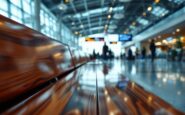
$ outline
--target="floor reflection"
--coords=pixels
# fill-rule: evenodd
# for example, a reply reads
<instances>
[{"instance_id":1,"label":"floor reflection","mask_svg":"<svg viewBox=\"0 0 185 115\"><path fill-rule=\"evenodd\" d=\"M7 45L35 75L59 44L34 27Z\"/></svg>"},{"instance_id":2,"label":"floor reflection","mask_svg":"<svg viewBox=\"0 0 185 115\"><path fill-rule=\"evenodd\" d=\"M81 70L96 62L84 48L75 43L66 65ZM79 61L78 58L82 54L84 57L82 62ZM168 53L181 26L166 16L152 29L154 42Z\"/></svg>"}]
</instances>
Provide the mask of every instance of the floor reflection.
<instances>
[{"instance_id":1,"label":"floor reflection","mask_svg":"<svg viewBox=\"0 0 185 115\"><path fill-rule=\"evenodd\" d=\"M138 61L124 61L116 60L108 61L96 60L85 65L81 67L78 71L80 71L78 77L76 89L70 102L67 106L64 113L66 113L77 110L81 112L86 111L87 108L94 113L97 113L96 107L98 102L99 106L99 114L132 114L140 114L137 112L148 114L158 112L168 112L162 109L160 105L165 104L156 97L157 96L169 103L176 108L180 110L185 112L185 97L182 95L185 95L185 74L183 69L185 66L185 64L181 64L169 62L167 62L164 60L159 60L154 63L152 63L149 61L142 62ZM148 93L143 90L140 86L147 90L153 94ZM98 97L99 102L96 101ZM138 84L141 86L136 85Z\"/></svg>"},{"instance_id":2,"label":"floor reflection","mask_svg":"<svg viewBox=\"0 0 185 115\"><path fill-rule=\"evenodd\" d=\"M183 111L185 111L185 71L185 63L175 62L168 62L165 60L158 60L154 63L149 62L151 61L140 62L140 61L131 62L127 61L123 62L119 62L117 63L121 63L122 73L130 79L135 82L142 86L149 91L160 97L166 101L171 104L175 107ZM117 64L118 66L120 65L118 64Z\"/></svg>"},{"instance_id":3,"label":"floor reflection","mask_svg":"<svg viewBox=\"0 0 185 115\"><path fill-rule=\"evenodd\" d=\"M96 72L99 86L103 87L107 86L104 84L116 86L116 83L122 79L120 75L128 77L131 80L135 82L143 87L147 90L151 92L160 97L177 108L181 110L185 111L185 69L185 65L184 63L174 62L168 62L165 60L157 60L156 62L152 63L149 61L142 62L140 61L126 61L115 60L111 61L100 61L94 62L97 64L93 65L99 64L99 65L95 67Z\"/></svg>"}]
</instances>

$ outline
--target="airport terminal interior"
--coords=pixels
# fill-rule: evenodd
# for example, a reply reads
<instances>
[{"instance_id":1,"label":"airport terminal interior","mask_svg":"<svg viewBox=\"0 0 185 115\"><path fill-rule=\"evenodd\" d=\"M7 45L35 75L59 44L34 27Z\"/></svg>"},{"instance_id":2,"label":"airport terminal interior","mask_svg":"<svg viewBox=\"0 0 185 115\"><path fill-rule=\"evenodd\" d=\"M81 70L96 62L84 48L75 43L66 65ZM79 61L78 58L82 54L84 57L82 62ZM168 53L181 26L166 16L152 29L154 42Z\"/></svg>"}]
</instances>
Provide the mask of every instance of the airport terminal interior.
<instances>
[{"instance_id":1,"label":"airport terminal interior","mask_svg":"<svg viewBox=\"0 0 185 115\"><path fill-rule=\"evenodd\" d=\"M185 0L0 0L0 115L185 115Z\"/></svg>"}]
</instances>

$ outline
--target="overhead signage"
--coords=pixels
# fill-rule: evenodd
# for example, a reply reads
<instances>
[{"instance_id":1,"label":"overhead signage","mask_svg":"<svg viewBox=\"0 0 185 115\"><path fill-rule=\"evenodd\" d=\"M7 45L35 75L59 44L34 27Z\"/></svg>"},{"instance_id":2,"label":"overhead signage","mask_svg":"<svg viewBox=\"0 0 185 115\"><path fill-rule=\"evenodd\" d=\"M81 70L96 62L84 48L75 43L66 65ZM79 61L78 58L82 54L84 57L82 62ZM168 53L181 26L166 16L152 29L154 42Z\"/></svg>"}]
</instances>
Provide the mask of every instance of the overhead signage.
<instances>
[{"instance_id":1,"label":"overhead signage","mask_svg":"<svg viewBox=\"0 0 185 115\"><path fill-rule=\"evenodd\" d=\"M132 41L132 35L130 34L119 34L119 41L124 41L122 42L128 41Z\"/></svg>"},{"instance_id":2,"label":"overhead signage","mask_svg":"<svg viewBox=\"0 0 185 115\"><path fill-rule=\"evenodd\" d=\"M111 41L110 44L117 44L119 42L113 41Z\"/></svg>"},{"instance_id":3,"label":"overhead signage","mask_svg":"<svg viewBox=\"0 0 185 115\"><path fill-rule=\"evenodd\" d=\"M104 38L102 37L88 37L84 39L86 40L84 41L89 42L102 41L104 41Z\"/></svg>"},{"instance_id":4,"label":"overhead signage","mask_svg":"<svg viewBox=\"0 0 185 115\"><path fill-rule=\"evenodd\" d=\"M173 37L169 37L165 39L168 41L169 42L173 40Z\"/></svg>"}]
</instances>

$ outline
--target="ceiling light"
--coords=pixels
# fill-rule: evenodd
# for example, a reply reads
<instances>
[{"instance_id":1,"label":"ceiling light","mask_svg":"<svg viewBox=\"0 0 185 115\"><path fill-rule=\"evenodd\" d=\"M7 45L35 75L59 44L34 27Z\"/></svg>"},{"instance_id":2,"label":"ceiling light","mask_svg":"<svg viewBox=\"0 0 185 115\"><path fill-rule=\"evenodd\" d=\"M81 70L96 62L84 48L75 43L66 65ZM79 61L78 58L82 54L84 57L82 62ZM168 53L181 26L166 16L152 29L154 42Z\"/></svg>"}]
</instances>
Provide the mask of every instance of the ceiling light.
<instances>
[{"instance_id":1,"label":"ceiling light","mask_svg":"<svg viewBox=\"0 0 185 115\"><path fill-rule=\"evenodd\" d=\"M108 19L112 18L111 17L111 15L108 15Z\"/></svg>"},{"instance_id":2,"label":"ceiling light","mask_svg":"<svg viewBox=\"0 0 185 115\"><path fill-rule=\"evenodd\" d=\"M87 17L91 15L95 15L101 13L106 12L110 9L107 7L103 7L105 8L98 8L91 10L87 11L89 12L77 13L73 15L70 15L74 18L76 18Z\"/></svg>"},{"instance_id":3,"label":"ceiling light","mask_svg":"<svg viewBox=\"0 0 185 115\"><path fill-rule=\"evenodd\" d=\"M107 31L111 33L115 31L112 29L107 29L109 30Z\"/></svg>"},{"instance_id":4,"label":"ceiling light","mask_svg":"<svg viewBox=\"0 0 185 115\"><path fill-rule=\"evenodd\" d=\"M153 9L151 13L156 16L164 16L169 13L169 10L168 10L163 7L159 6L155 6L154 8L153 6Z\"/></svg>"},{"instance_id":5,"label":"ceiling light","mask_svg":"<svg viewBox=\"0 0 185 115\"><path fill-rule=\"evenodd\" d=\"M153 10L152 9L152 6L150 6L146 9L149 11Z\"/></svg>"},{"instance_id":6,"label":"ceiling light","mask_svg":"<svg viewBox=\"0 0 185 115\"><path fill-rule=\"evenodd\" d=\"M67 10L67 5L66 5L62 3L58 6L59 9L64 11Z\"/></svg>"},{"instance_id":7,"label":"ceiling light","mask_svg":"<svg viewBox=\"0 0 185 115\"><path fill-rule=\"evenodd\" d=\"M136 27L132 25L128 27L131 29L134 30Z\"/></svg>"},{"instance_id":8,"label":"ceiling light","mask_svg":"<svg viewBox=\"0 0 185 115\"><path fill-rule=\"evenodd\" d=\"M112 29L116 29L117 27L117 25L109 25L109 28Z\"/></svg>"},{"instance_id":9,"label":"ceiling light","mask_svg":"<svg viewBox=\"0 0 185 115\"><path fill-rule=\"evenodd\" d=\"M161 16L165 16L165 13L162 13Z\"/></svg>"},{"instance_id":10,"label":"ceiling light","mask_svg":"<svg viewBox=\"0 0 185 115\"><path fill-rule=\"evenodd\" d=\"M80 24L80 28L83 28L85 26L81 25Z\"/></svg>"},{"instance_id":11,"label":"ceiling light","mask_svg":"<svg viewBox=\"0 0 185 115\"><path fill-rule=\"evenodd\" d=\"M124 34L128 34L127 31L124 31Z\"/></svg>"},{"instance_id":12,"label":"ceiling light","mask_svg":"<svg viewBox=\"0 0 185 115\"><path fill-rule=\"evenodd\" d=\"M80 33L76 31L75 34L78 35Z\"/></svg>"},{"instance_id":13,"label":"ceiling light","mask_svg":"<svg viewBox=\"0 0 185 115\"><path fill-rule=\"evenodd\" d=\"M75 22L72 22L71 25L75 25Z\"/></svg>"},{"instance_id":14,"label":"ceiling light","mask_svg":"<svg viewBox=\"0 0 185 115\"><path fill-rule=\"evenodd\" d=\"M158 46L163 44L160 42L156 42L157 47Z\"/></svg>"},{"instance_id":15,"label":"ceiling light","mask_svg":"<svg viewBox=\"0 0 185 115\"><path fill-rule=\"evenodd\" d=\"M175 32L172 32L173 35L175 35Z\"/></svg>"},{"instance_id":16,"label":"ceiling light","mask_svg":"<svg viewBox=\"0 0 185 115\"><path fill-rule=\"evenodd\" d=\"M114 7L110 7L109 10L110 14L112 12L113 8Z\"/></svg>"},{"instance_id":17,"label":"ceiling light","mask_svg":"<svg viewBox=\"0 0 185 115\"><path fill-rule=\"evenodd\" d=\"M124 6L118 6L113 8L113 12L120 12L124 10Z\"/></svg>"},{"instance_id":18,"label":"ceiling light","mask_svg":"<svg viewBox=\"0 0 185 115\"><path fill-rule=\"evenodd\" d=\"M132 0L118 0L121 2L130 2Z\"/></svg>"},{"instance_id":19,"label":"ceiling light","mask_svg":"<svg viewBox=\"0 0 185 115\"><path fill-rule=\"evenodd\" d=\"M185 1L183 0L167 0L169 1L179 5L183 3Z\"/></svg>"},{"instance_id":20,"label":"ceiling light","mask_svg":"<svg viewBox=\"0 0 185 115\"><path fill-rule=\"evenodd\" d=\"M135 26L136 24L136 22L133 22L132 25Z\"/></svg>"},{"instance_id":21,"label":"ceiling light","mask_svg":"<svg viewBox=\"0 0 185 115\"><path fill-rule=\"evenodd\" d=\"M116 24L118 22L116 20L112 20L111 19L110 24Z\"/></svg>"},{"instance_id":22,"label":"ceiling light","mask_svg":"<svg viewBox=\"0 0 185 115\"><path fill-rule=\"evenodd\" d=\"M142 15L145 16L146 16L146 15L145 11Z\"/></svg>"},{"instance_id":23,"label":"ceiling light","mask_svg":"<svg viewBox=\"0 0 185 115\"><path fill-rule=\"evenodd\" d=\"M92 27L88 30L94 31L95 30L100 30L104 28L104 26L99 26L95 27Z\"/></svg>"},{"instance_id":24,"label":"ceiling light","mask_svg":"<svg viewBox=\"0 0 185 115\"><path fill-rule=\"evenodd\" d=\"M158 3L160 2L160 0L156 0L153 2Z\"/></svg>"},{"instance_id":25,"label":"ceiling light","mask_svg":"<svg viewBox=\"0 0 185 115\"><path fill-rule=\"evenodd\" d=\"M71 1L69 0L64 0L64 3L69 3Z\"/></svg>"},{"instance_id":26,"label":"ceiling light","mask_svg":"<svg viewBox=\"0 0 185 115\"><path fill-rule=\"evenodd\" d=\"M166 40L161 41L165 44L169 43L166 41L168 40Z\"/></svg>"},{"instance_id":27,"label":"ceiling light","mask_svg":"<svg viewBox=\"0 0 185 115\"><path fill-rule=\"evenodd\" d=\"M113 17L116 19L121 19L125 16L121 13L116 13L116 15L115 13Z\"/></svg>"},{"instance_id":28,"label":"ceiling light","mask_svg":"<svg viewBox=\"0 0 185 115\"><path fill-rule=\"evenodd\" d=\"M176 32L180 32L180 29L178 28L177 27Z\"/></svg>"},{"instance_id":29,"label":"ceiling light","mask_svg":"<svg viewBox=\"0 0 185 115\"><path fill-rule=\"evenodd\" d=\"M143 18L142 19L141 17L137 19L137 22L143 25L148 25L149 24L149 20L147 20Z\"/></svg>"}]
</instances>

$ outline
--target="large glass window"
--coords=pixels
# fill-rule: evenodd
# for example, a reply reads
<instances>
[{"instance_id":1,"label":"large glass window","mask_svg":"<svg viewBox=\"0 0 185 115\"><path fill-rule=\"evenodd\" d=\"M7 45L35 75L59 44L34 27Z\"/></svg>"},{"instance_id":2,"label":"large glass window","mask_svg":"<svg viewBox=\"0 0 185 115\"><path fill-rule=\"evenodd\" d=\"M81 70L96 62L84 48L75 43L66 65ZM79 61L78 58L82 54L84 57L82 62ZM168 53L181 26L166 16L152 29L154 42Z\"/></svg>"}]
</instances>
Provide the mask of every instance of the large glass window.
<instances>
[{"instance_id":1,"label":"large glass window","mask_svg":"<svg viewBox=\"0 0 185 115\"><path fill-rule=\"evenodd\" d=\"M30 4L28 0L23 0L23 10L28 13L31 14L31 8Z\"/></svg>"},{"instance_id":2,"label":"large glass window","mask_svg":"<svg viewBox=\"0 0 185 115\"><path fill-rule=\"evenodd\" d=\"M26 13L24 13L24 24L27 25L27 26L32 28L33 26L33 20L31 15Z\"/></svg>"},{"instance_id":3,"label":"large glass window","mask_svg":"<svg viewBox=\"0 0 185 115\"><path fill-rule=\"evenodd\" d=\"M21 8L21 0L10 0L11 3Z\"/></svg>"},{"instance_id":4,"label":"large glass window","mask_svg":"<svg viewBox=\"0 0 185 115\"><path fill-rule=\"evenodd\" d=\"M27 26L31 28L33 28L35 23L35 20L33 19L34 13L34 0L0 0L0 14L5 16L8 17L10 16L10 18L20 23L24 23ZM59 26L59 24L57 24L57 20L55 16L50 12L49 11L42 3L41 5L40 18L41 28L41 32L55 39L61 40L61 39L65 40L65 44L66 43L71 39L71 32L63 23L61 29L61 34L62 38L56 38L59 36L57 30L58 32L57 26Z\"/></svg>"},{"instance_id":5,"label":"large glass window","mask_svg":"<svg viewBox=\"0 0 185 115\"><path fill-rule=\"evenodd\" d=\"M8 13L5 11L0 9L0 14L4 16L8 17Z\"/></svg>"},{"instance_id":6,"label":"large glass window","mask_svg":"<svg viewBox=\"0 0 185 115\"><path fill-rule=\"evenodd\" d=\"M41 26L44 26L45 22L44 11L42 9L40 12L40 21L41 19L40 23L41 21Z\"/></svg>"},{"instance_id":7,"label":"large glass window","mask_svg":"<svg viewBox=\"0 0 185 115\"><path fill-rule=\"evenodd\" d=\"M20 23L22 23L22 19L15 16L11 16L11 20L12 19Z\"/></svg>"},{"instance_id":8,"label":"large glass window","mask_svg":"<svg viewBox=\"0 0 185 115\"><path fill-rule=\"evenodd\" d=\"M8 5L6 0L1 0L0 5L1 3L0 9L6 11L8 11Z\"/></svg>"},{"instance_id":9,"label":"large glass window","mask_svg":"<svg viewBox=\"0 0 185 115\"><path fill-rule=\"evenodd\" d=\"M1 1L0 5L1 3L0 10L0 14L5 16L8 17L8 5L6 0L1 0Z\"/></svg>"},{"instance_id":10,"label":"large glass window","mask_svg":"<svg viewBox=\"0 0 185 115\"><path fill-rule=\"evenodd\" d=\"M21 9L13 5L11 5L11 15L13 15L17 17L22 18L22 14Z\"/></svg>"}]
</instances>

